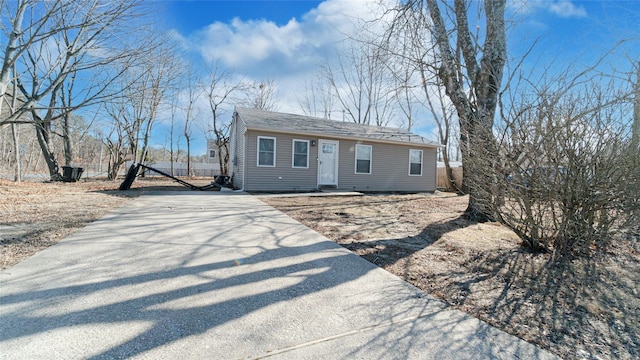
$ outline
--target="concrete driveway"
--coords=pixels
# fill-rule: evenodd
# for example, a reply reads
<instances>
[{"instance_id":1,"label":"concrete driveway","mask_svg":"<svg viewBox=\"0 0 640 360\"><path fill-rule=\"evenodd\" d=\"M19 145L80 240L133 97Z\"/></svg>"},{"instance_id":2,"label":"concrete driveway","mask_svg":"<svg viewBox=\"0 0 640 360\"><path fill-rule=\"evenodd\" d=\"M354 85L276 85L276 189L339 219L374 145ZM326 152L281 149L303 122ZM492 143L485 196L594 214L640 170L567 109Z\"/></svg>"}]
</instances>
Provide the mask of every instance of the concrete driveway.
<instances>
[{"instance_id":1,"label":"concrete driveway","mask_svg":"<svg viewBox=\"0 0 640 360\"><path fill-rule=\"evenodd\" d=\"M553 355L463 313L453 310L396 277L360 258L250 195L225 193L175 192L145 195L23 262L0 273L0 359L103 359L126 358L153 359L346 359L468 359L496 358L548 359Z\"/></svg>"}]
</instances>

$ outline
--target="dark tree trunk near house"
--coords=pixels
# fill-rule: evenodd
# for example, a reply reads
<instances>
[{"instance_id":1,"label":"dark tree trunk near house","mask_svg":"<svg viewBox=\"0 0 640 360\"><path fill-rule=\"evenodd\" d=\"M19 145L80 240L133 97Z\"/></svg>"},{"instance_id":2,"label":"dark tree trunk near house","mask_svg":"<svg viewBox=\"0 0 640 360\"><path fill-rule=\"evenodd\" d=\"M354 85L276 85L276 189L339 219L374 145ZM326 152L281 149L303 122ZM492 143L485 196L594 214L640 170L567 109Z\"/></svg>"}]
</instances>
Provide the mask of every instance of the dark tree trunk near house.
<instances>
[{"instance_id":1,"label":"dark tree trunk near house","mask_svg":"<svg viewBox=\"0 0 640 360\"><path fill-rule=\"evenodd\" d=\"M15 170L14 181L21 182L22 180L21 158L20 147L19 141L18 124L12 123L11 128L12 137L14 148L14 152Z\"/></svg>"},{"instance_id":2,"label":"dark tree trunk near house","mask_svg":"<svg viewBox=\"0 0 640 360\"><path fill-rule=\"evenodd\" d=\"M497 215L491 209L497 195L495 189L496 163L497 149L493 132L493 124L506 56L505 13L506 0L485 0L484 7L486 18L485 41L483 45L481 58L478 63L478 48L470 31L467 18L468 4L467 0L454 0L454 10L457 40L451 42L450 33L446 27L444 18L437 0L425 0L429 14L433 24L433 35L442 59L438 75L444 83L447 95L455 106L460 124L460 145L464 170L462 190L469 195L469 204L465 213L471 219L481 221L494 220ZM454 54L461 54L463 65L459 59ZM450 47L454 43L458 46L455 50Z\"/></svg>"},{"instance_id":3,"label":"dark tree trunk near house","mask_svg":"<svg viewBox=\"0 0 640 360\"><path fill-rule=\"evenodd\" d=\"M51 122L37 118L37 115L33 114L35 120L35 125L38 143L48 168L51 181L59 181L63 178L60 173L60 169L54 153L51 138Z\"/></svg>"},{"instance_id":4,"label":"dark tree trunk near house","mask_svg":"<svg viewBox=\"0 0 640 360\"><path fill-rule=\"evenodd\" d=\"M65 166L72 166L73 156L74 156L73 151L72 140L70 132L70 118L71 114L69 112L63 116L63 134L64 158L64 162Z\"/></svg>"},{"instance_id":5,"label":"dark tree trunk near house","mask_svg":"<svg viewBox=\"0 0 640 360\"><path fill-rule=\"evenodd\" d=\"M185 130L184 134L186 142L186 147L187 153L186 151L187 161L187 177L189 177L192 175L191 170L191 151L190 153L191 145L191 139L190 135L187 130L186 132Z\"/></svg>"}]
</instances>

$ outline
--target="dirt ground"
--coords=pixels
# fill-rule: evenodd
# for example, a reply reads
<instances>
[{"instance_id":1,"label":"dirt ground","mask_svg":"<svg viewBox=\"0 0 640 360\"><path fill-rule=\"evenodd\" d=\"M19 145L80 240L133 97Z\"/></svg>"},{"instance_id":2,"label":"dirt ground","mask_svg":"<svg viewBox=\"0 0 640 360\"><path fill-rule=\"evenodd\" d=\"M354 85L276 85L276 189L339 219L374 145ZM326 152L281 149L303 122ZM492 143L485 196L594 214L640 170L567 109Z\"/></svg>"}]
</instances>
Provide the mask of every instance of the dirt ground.
<instances>
[{"instance_id":1,"label":"dirt ground","mask_svg":"<svg viewBox=\"0 0 640 360\"><path fill-rule=\"evenodd\" d=\"M158 178L138 178L129 191L118 191L121 181L90 180L73 183L54 182L26 182L18 183L0 179L0 269L4 269L30 256L34 253L55 243L129 200L151 190L190 190L173 182ZM193 183L200 186L209 184L212 180L189 180Z\"/></svg>"},{"instance_id":2,"label":"dirt ground","mask_svg":"<svg viewBox=\"0 0 640 360\"><path fill-rule=\"evenodd\" d=\"M373 263L393 273L452 306L568 359L640 359L640 246L637 238L618 241L608 254L557 265L549 265L549 254L534 254L523 249L515 233L496 223L474 223L461 218L469 198L449 194L425 195L379 195L289 198L262 198L266 202Z\"/></svg>"},{"instance_id":3,"label":"dirt ground","mask_svg":"<svg viewBox=\"0 0 640 360\"><path fill-rule=\"evenodd\" d=\"M548 254L533 254L522 249L516 235L498 224L491 223L481 224L469 222L461 217L468 198L444 194L440 196L419 195L377 195L322 197L267 197L264 201L349 249L455 307L566 358L573 359L640 359L640 246L637 238L618 241L610 252L591 259L550 266ZM138 178L130 191L118 191L119 182L97 181L84 181L76 183L17 183L0 180L0 269L5 269L59 240L135 197L152 190L189 190L165 179L144 179ZM208 184L210 180L190 181L198 185Z\"/></svg>"}]
</instances>

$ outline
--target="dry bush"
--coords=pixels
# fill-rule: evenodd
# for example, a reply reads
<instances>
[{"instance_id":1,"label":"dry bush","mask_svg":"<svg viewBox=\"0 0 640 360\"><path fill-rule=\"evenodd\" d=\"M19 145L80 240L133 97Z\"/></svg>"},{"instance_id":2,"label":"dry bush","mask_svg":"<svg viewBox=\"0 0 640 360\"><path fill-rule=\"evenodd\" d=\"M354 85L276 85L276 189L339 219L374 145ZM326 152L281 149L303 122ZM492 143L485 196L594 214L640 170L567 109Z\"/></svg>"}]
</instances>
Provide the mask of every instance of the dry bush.
<instances>
[{"instance_id":1,"label":"dry bush","mask_svg":"<svg viewBox=\"0 0 640 360\"><path fill-rule=\"evenodd\" d=\"M553 251L555 259L577 256L590 256L597 252L605 252L612 240L621 236L637 236L637 229L633 229L639 222L638 150L631 147L632 103L629 99L629 92L612 83L606 86L599 86L599 82L593 80L582 84L558 84L528 93L521 93L504 118L497 140L500 161L489 167L492 173L478 178L479 186L487 193L494 216L518 234L523 240L524 245L536 250Z\"/></svg>"}]
</instances>

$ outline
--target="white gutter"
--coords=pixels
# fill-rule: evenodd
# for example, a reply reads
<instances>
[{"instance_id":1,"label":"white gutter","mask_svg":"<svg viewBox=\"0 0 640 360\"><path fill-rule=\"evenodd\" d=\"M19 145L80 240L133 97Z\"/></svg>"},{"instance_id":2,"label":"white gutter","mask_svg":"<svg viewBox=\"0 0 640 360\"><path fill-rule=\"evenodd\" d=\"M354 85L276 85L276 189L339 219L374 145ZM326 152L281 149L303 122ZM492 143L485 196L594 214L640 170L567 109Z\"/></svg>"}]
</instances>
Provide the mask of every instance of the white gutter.
<instances>
[{"instance_id":1,"label":"white gutter","mask_svg":"<svg viewBox=\"0 0 640 360\"><path fill-rule=\"evenodd\" d=\"M247 130L253 130L274 133L294 135L302 135L316 137L322 137L335 138L345 140L359 140L377 143L382 143L398 145L413 146L432 148L443 148L445 145L437 144L424 144L411 142L387 140L385 139L378 139L367 137L338 135L326 133L320 133L299 131L281 130L276 130L271 128L251 127L246 126Z\"/></svg>"}]
</instances>

